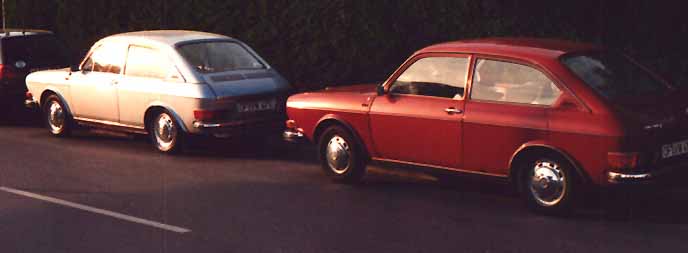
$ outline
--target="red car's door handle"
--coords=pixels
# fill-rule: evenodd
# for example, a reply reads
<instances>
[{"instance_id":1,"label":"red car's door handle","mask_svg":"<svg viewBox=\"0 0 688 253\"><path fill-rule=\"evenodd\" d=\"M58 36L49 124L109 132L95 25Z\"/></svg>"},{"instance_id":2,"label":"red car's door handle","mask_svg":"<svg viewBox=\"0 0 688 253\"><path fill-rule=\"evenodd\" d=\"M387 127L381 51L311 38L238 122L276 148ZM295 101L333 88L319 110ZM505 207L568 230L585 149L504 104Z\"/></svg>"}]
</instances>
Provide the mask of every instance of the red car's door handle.
<instances>
[{"instance_id":1,"label":"red car's door handle","mask_svg":"<svg viewBox=\"0 0 688 253\"><path fill-rule=\"evenodd\" d=\"M450 108L446 108L445 111L446 112L449 114L459 114L463 113L463 111L459 109L457 109L453 107L448 107Z\"/></svg>"}]
</instances>

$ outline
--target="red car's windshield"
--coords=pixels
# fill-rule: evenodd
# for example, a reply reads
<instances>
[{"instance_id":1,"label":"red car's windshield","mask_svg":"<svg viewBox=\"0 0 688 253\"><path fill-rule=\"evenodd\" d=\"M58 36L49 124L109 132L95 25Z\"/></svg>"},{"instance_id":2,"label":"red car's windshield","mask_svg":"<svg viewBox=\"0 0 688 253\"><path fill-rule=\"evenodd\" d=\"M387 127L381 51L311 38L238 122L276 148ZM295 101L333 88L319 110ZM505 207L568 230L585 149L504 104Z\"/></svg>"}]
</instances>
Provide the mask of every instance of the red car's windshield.
<instances>
[{"instance_id":1,"label":"red car's windshield","mask_svg":"<svg viewBox=\"0 0 688 253\"><path fill-rule=\"evenodd\" d=\"M595 90L600 95L612 101L628 97L644 95L657 95L669 92L671 88L644 69L636 64L626 57L620 54L609 52L595 52L590 53L570 55L562 58L562 63L566 66L589 86Z\"/></svg>"}]
</instances>

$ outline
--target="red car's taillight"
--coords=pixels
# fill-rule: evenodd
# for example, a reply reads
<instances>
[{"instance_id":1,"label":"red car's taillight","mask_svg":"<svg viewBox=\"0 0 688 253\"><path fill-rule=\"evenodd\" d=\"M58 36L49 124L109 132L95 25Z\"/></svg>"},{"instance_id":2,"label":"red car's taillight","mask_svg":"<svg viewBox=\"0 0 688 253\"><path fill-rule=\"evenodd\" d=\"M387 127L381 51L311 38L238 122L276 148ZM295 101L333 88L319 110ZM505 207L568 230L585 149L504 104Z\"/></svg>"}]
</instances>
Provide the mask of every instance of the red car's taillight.
<instances>
[{"instance_id":1,"label":"red car's taillight","mask_svg":"<svg viewBox=\"0 0 688 253\"><path fill-rule=\"evenodd\" d=\"M217 119L220 117L221 113L220 111L204 110L195 110L194 113L194 117L196 120L203 121L207 121Z\"/></svg>"},{"instance_id":2,"label":"red car's taillight","mask_svg":"<svg viewBox=\"0 0 688 253\"><path fill-rule=\"evenodd\" d=\"M622 152L609 152L608 155L608 164L612 170L630 170L634 169L638 167L640 155L636 152L620 153Z\"/></svg>"},{"instance_id":3,"label":"red car's taillight","mask_svg":"<svg viewBox=\"0 0 688 253\"><path fill-rule=\"evenodd\" d=\"M8 79L15 78L18 76L16 72L14 72L12 68L8 66L1 64L0 65L0 79Z\"/></svg>"}]
</instances>

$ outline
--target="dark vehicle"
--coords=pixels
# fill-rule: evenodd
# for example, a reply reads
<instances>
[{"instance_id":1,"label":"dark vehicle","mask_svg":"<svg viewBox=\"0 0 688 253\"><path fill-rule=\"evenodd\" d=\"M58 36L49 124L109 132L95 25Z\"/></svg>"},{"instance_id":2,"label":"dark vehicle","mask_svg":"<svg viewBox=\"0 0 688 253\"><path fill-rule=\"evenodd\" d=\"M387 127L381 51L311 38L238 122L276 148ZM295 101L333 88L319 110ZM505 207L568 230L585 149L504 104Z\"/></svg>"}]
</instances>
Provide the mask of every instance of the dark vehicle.
<instances>
[{"instance_id":1,"label":"dark vehicle","mask_svg":"<svg viewBox=\"0 0 688 253\"><path fill-rule=\"evenodd\" d=\"M69 66L69 59L64 46L51 31L40 30L0 29L0 103L5 110L10 109L22 108L26 91L25 78L30 73L37 70L63 68Z\"/></svg>"}]
</instances>

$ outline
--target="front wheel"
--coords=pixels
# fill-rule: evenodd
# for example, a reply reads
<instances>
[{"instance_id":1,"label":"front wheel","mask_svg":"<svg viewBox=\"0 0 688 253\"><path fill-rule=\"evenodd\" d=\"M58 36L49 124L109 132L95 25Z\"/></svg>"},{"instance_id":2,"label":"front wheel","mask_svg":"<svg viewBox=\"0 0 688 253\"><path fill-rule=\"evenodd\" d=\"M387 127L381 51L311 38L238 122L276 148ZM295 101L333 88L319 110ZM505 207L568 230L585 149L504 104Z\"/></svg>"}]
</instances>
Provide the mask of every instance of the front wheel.
<instances>
[{"instance_id":1,"label":"front wheel","mask_svg":"<svg viewBox=\"0 0 688 253\"><path fill-rule=\"evenodd\" d=\"M539 213L550 214L560 214L568 212L573 205L575 193L575 176L569 163L561 159L543 156L537 159L533 159L524 164L523 172L521 178L521 192L524 196L527 206L531 209Z\"/></svg>"},{"instance_id":2,"label":"front wheel","mask_svg":"<svg viewBox=\"0 0 688 253\"><path fill-rule=\"evenodd\" d=\"M358 182L364 177L366 166L366 160L363 154L362 149L354 138L352 134L345 129L339 126L330 126L324 131L319 140L318 149L321 165L326 174L332 178L335 182L352 183Z\"/></svg>"},{"instance_id":3,"label":"front wheel","mask_svg":"<svg viewBox=\"0 0 688 253\"><path fill-rule=\"evenodd\" d=\"M43 109L44 121L47 128L52 135L58 137L64 137L69 135L71 131L72 123L72 119L65 107L64 104L58 96L54 94L47 96L44 102L42 109Z\"/></svg>"},{"instance_id":4,"label":"front wheel","mask_svg":"<svg viewBox=\"0 0 688 253\"><path fill-rule=\"evenodd\" d=\"M165 153L178 153L182 148L184 134L174 117L168 111L164 111L157 114L149 124L149 133L153 146L159 151Z\"/></svg>"}]
</instances>

